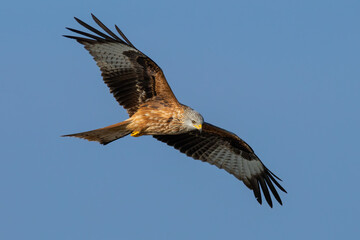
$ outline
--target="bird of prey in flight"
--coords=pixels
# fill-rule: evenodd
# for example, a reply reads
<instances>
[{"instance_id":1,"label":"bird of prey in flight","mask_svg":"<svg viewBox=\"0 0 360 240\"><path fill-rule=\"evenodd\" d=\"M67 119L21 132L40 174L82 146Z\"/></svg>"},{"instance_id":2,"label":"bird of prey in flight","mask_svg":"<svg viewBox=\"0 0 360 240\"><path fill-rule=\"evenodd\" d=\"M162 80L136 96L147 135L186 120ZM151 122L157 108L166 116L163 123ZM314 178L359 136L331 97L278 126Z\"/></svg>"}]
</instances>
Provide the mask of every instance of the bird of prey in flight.
<instances>
[{"instance_id":1,"label":"bird of prey in flight","mask_svg":"<svg viewBox=\"0 0 360 240\"><path fill-rule=\"evenodd\" d=\"M261 205L262 201L261 189L268 204L272 208L272 201L270 191L277 201L282 205L281 199L276 189L286 192L284 188L278 183L279 178L266 167L257 156L249 145L235 134L206 122L198 112L178 101L167 82L163 72L158 65L134 46L116 25L117 35L109 29L92 14L93 20L104 32L98 30L77 18L75 20L92 33L85 32L70 28L67 29L80 35L76 36L63 35L69 38L74 39L85 47L93 57L100 69L104 81L119 104L127 110L129 118L122 122L99 129L64 136L76 137L98 142L105 145L113 141L128 135L135 137L146 135L151 135L156 139L171 146L190 157L209 163L227 171L245 184L249 189L253 190L256 199Z\"/></svg>"}]
</instances>

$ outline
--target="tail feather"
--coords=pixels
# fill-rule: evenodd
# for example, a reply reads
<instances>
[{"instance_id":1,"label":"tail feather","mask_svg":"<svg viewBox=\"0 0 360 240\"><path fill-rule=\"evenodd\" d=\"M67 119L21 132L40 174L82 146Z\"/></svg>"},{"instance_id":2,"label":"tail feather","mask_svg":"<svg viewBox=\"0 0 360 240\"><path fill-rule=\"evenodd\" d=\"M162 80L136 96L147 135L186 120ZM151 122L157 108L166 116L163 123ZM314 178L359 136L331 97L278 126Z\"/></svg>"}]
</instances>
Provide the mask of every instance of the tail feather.
<instances>
[{"instance_id":1,"label":"tail feather","mask_svg":"<svg viewBox=\"0 0 360 240\"><path fill-rule=\"evenodd\" d=\"M125 136L131 133L132 131L128 129L127 128L127 127L130 122L126 121L119 123L102 128L90 131L83 132L74 134L64 135L61 137L76 137L86 139L89 141L97 141L102 144L105 145L109 143Z\"/></svg>"}]
</instances>

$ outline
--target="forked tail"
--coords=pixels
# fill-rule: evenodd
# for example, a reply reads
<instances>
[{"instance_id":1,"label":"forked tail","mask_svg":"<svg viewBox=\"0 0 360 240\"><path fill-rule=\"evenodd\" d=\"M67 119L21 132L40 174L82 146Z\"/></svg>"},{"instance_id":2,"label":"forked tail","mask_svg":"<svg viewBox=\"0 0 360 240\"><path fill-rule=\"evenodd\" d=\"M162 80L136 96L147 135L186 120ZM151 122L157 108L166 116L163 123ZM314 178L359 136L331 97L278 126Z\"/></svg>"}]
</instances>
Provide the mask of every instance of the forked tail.
<instances>
[{"instance_id":1,"label":"forked tail","mask_svg":"<svg viewBox=\"0 0 360 240\"><path fill-rule=\"evenodd\" d=\"M130 122L129 121L125 121L119 123L102 128L90 131L73 134L65 135L61 136L64 137L76 137L86 139L90 141L97 141L102 144L105 145L109 143L125 136L131 133L131 130L127 129L127 127Z\"/></svg>"}]
</instances>

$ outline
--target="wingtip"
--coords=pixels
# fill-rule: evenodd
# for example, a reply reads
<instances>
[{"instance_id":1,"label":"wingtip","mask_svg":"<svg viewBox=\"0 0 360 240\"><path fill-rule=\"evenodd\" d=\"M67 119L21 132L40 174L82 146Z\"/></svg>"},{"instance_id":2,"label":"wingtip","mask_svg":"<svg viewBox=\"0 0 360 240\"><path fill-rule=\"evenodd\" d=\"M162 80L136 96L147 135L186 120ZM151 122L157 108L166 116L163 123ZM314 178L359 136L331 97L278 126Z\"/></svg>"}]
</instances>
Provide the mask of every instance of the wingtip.
<instances>
[{"instance_id":1,"label":"wingtip","mask_svg":"<svg viewBox=\"0 0 360 240\"><path fill-rule=\"evenodd\" d=\"M255 196L256 199L261 206L262 204L262 200L261 196L257 197ZM265 198L267 203L268 203L269 207L272 208L273 208L273 204L271 200L269 202L267 198ZM282 204L281 200L280 202L279 202L281 206Z\"/></svg>"},{"instance_id":2,"label":"wingtip","mask_svg":"<svg viewBox=\"0 0 360 240\"><path fill-rule=\"evenodd\" d=\"M262 201L261 197L255 197L259 204L262 205Z\"/></svg>"},{"instance_id":3,"label":"wingtip","mask_svg":"<svg viewBox=\"0 0 360 240\"><path fill-rule=\"evenodd\" d=\"M73 137L73 134L68 134L66 135L62 135L59 137Z\"/></svg>"},{"instance_id":4,"label":"wingtip","mask_svg":"<svg viewBox=\"0 0 360 240\"><path fill-rule=\"evenodd\" d=\"M77 39L79 38L74 36L68 35L62 35L62 36L70 39L74 39L78 41L80 41Z\"/></svg>"},{"instance_id":5,"label":"wingtip","mask_svg":"<svg viewBox=\"0 0 360 240\"><path fill-rule=\"evenodd\" d=\"M92 17L94 21L99 21L97 17L92 13L91 12L91 17Z\"/></svg>"}]
</instances>

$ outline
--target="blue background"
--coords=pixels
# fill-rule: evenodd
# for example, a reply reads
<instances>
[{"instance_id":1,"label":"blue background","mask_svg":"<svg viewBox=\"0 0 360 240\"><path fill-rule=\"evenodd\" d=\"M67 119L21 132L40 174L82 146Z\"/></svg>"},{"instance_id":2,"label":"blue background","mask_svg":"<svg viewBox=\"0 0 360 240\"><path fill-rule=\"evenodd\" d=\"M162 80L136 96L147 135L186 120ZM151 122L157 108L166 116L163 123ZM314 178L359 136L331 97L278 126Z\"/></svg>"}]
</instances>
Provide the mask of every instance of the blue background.
<instances>
[{"instance_id":1,"label":"blue background","mask_svg":"<svg viewBox=\"0 0 360 240\"><path fill-rule=\"evenodd\" d=\"M0 87L1 129L0 206L0 239L266 239L353 239L359 236L360 195L359 190L360 54L360 1L295 1L291 0L259 1L67 1L36 1L9 1L0 7L1 32ZM92 24L91 12L111 28L116 23L134 44L161 66L172 88L180 101L199 111L207 121L236 133L250 144L269 169L282 178L288 194L281 194L285 206L275 203L273 210L265 204L260 206L246 187L226 172L208 164L193 160L150 137L133 138L127 137L106 146L73 138L61 138L60 135L95 129L119 122L127 118L126 112L120 108L101 79L99 70L89 54L78 43L60 36L69 33L64 27L82 28L74 21L73 15Z\"/></svg>"}]
</instances>

